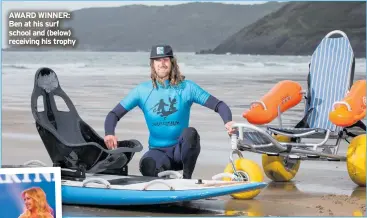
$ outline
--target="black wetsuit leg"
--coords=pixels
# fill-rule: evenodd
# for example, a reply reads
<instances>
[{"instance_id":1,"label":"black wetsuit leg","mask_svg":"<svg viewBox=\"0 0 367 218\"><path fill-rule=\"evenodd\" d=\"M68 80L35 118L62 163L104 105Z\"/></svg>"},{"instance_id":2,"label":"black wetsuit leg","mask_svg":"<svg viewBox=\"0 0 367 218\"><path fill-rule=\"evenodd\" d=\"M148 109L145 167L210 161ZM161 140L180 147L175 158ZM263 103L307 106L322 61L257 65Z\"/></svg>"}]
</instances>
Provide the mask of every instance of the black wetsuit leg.
<instances>
[{"instance_id":1,"label":"black wetsuit leg","mask_svg":"<svg viewBox=\"0 0 367 218\"><path fill-rule=\"evenodd\" d=\"M165 171L167 170L171 170L172 166L172 159L174 147L167 147L169 148L153 149L152 149L146 152L143 156L140 161L140 171L144 177L145 176L157 177L159 172Z\"/></svg>"},{"instance_id":2,"label":"black wetsuit leg","mask_svg":"<svg viewBox=\"0 0 367 218\"><path fill-rule=\"evenodd\" d=\"M151 176L156 177L158 173L166 170L183 170L183 177L186 179L191 179L193 172L195 168L196 162L201 150L200 143L200 137L198 133L195 128L191 127L184 129L180 137L177 145L171 147L156 149L152 149L145 153L141 159L140 164L140 171L143 176Z\"/></svg>"},{"instance_id":3,"label":"black wetsuit leg","mask_svg":"<svg viewBox=\"0 0 367 218\"><path fill-rule=\"evenodd\" d=\"M181 168L183 171L183 177L186 179L191 179L196 165L197 159L199 155L201 150L200 141L200 137L196 129L192 127L191 127L184 129L179 139L179 142L174 151L174 161L177 166L176 168Z\"/></svg>"}]
</instances>

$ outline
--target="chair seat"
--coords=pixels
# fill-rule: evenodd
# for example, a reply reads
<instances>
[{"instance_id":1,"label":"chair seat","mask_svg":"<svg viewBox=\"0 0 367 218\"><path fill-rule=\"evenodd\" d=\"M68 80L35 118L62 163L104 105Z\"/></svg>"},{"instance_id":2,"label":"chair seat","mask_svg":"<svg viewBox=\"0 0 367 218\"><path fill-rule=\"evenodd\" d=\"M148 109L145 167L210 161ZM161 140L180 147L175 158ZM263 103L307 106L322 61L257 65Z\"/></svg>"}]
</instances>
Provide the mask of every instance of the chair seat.
<instances>
[{"instance_id":1,"label":"chair seat","mask_svg":"<svg viewBox=\"0 0 367 218\"><path fill-rule=\"evenodd\" d=\"M72 101L62 89L56 74L51 68L41 68L37 70L35 77L34 86L31 98L31 107L37 130L54 165L69 169L82 169L89 173L101 173L111 170L119 170L125 168L136 152L142 151L143 147L139 141L134 139L123 140L118 142L118 148L114 149L108 149L105 144L103 138L97 134L97 132L80 117ZM68 110L60 110L55 100L55 96L60 97L65 103ZM39 110L38 101L38 97L42 97L43 106L43 110Z\"/></svg>"}]
</instances>

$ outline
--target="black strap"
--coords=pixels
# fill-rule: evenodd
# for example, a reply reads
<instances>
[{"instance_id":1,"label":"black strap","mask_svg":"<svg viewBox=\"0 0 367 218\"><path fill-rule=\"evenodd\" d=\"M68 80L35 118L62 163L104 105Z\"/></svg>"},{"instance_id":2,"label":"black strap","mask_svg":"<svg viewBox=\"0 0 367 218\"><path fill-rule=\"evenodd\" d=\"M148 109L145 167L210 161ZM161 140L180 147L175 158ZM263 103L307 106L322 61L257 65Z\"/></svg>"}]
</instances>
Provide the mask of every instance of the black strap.
<instances>
[{"instance_id":1,"label":"black strap","mask_svg":"<svg viewBox=\"0 0 367 218\"><path fill-rule=\"evenodd\" d=\"M309 124L308 124L307 120L309 116L313 110L315 108L309 108L308 110L300 122L297 123L294 128L309 128ZM292 142L297 142L297 138L295 137L293 137L289 140Z\"/></svg>"},{"instance_id":2,"label":"black strap","mask_svg":"<svg viewBox=\"0 0 367 218\"><path fill-rule=\"evenodd\" d=\"M354 127L358 127L363 130L366 131L366 126L360 119L359 121L350 126L344 128L344 132L347 133L345 134L351 137L355 137L358 135L351 133L353 132L349 132L348 129L350 129Z\"/></svg>"},{"instance_id":3,"label":"black strap","mask_svg":"<svg viewBox=\"0 0 367 218\"><path fill-rule=\"evenodd\" d=\"M309 128L309 123L308 125L307 120L309 116L313 110L315 108L309 108L302 120L294 127L297 128Z\"/></svg>"}]
</instances>

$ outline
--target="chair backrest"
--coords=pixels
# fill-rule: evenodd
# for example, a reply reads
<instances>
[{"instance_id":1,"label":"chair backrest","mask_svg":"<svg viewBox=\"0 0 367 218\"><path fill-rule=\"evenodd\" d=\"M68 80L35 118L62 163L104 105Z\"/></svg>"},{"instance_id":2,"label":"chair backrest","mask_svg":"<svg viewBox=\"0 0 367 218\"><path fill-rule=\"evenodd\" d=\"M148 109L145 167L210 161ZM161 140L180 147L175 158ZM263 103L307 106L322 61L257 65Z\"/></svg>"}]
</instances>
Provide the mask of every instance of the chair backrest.
<instances>
[{"instance_id":1,"label":"chair backrest","mask_svg":"<svg viewBox=\"0 0 367 218\"><path fill-rule=\"evenodd\" d=\"M336 133L340 132L342 128L335 125L329 119L329 113L332 109L332 106L335 101L339 101L343 99L352 85L354 77L354 71L355 59L353 51L348 39L345 33L336 29L326 35L313 53L309 67L308 84L308 102L306 106L306 113L310 108L314 108L307 119L307 122L310 128L319 128L329 130ZM341 37L330 37L335 34L341 35Z\"/></svg>"},{"instance_id":2,"label":"chair backrest","mask_svg":"<svg viewBox=\"0 0 367 218\"><path fill-rule=\"evenodd\" d=\"M86 142L81 132L79 123L81 119L80 118L73 103L60 86L56 73L51 68L41 68L37 70L35 77L34 86L31 98L31 105L33 117L38 124L45 128L57 137L68 143L74 144ZM55 96L57 96L64 101L67 107L66 111L61 110L56 103ZM42 96L43 104L43 110L38 107L38 100L40 96Z\"/></svg>"}]
</instances>

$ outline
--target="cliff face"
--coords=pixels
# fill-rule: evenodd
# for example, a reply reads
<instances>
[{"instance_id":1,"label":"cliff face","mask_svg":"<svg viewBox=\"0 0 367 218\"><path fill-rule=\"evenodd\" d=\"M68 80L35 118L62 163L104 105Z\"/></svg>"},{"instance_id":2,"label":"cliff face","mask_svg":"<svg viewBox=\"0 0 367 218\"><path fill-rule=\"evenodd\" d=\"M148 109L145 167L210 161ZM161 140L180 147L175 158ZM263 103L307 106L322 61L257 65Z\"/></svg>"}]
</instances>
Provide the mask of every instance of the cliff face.
<instances>
[{"instance_id":1,"label":"cliff face","mask_svg":"<svg viewBox=\"0 0 367 218\"><path fill-rule=\"evenodd\" d=\"M169 6L149 6L137 5L112 8L85 9L74 12L74 18L67 25L73 28L75 35L79 40L79 49L87 48L95 50L107 50L126 51L149 50L153 44L166 43L172 45L176 51L197 51L197 48L211 48L219 43L224 39L238 31L244 25L248 25L268 14L280 8L285 3L276 3L257 5L234 5L215 3L190 3L186 4ZM245 23L238 23L237 20L245 20Z\"/></svg>"},{"instance_id":2,"label":"cliff face","mask_svg":"<svg viewBox=\"0 0 367 218\"><path fill-rule=\"evenodd\" d=\"M354 51L356 57L365 57L366 43L366 2L297 2L295 3L289 3L277 11L268 15L254 23L242 29L233 35L229 37L212 50L203 51L199 53L212 53L217 54L230 53L237 54L290 55L311 55L324 36L329 32L333 30L341 30L347 34Z\"/></svg>"}]
</instances>

